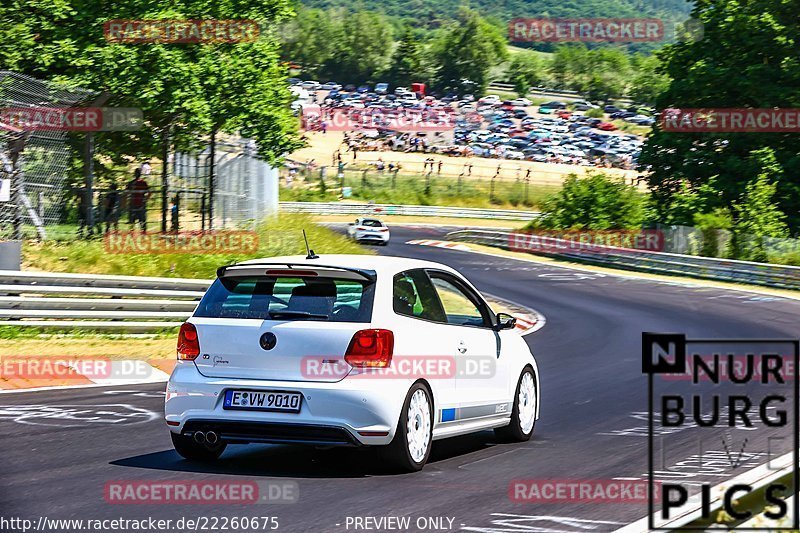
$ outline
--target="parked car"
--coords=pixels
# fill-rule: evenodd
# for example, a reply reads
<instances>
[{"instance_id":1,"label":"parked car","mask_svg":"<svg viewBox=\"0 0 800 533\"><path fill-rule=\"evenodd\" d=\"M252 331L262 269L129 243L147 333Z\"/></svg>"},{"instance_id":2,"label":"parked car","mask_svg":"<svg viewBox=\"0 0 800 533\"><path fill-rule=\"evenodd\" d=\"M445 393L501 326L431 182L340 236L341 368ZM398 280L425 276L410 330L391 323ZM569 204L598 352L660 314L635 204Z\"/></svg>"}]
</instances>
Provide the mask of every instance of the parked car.
<instances>
[{"instance_id":1,"label":"parked car","mask_svg":"<svg viewBox=\"0 0 800 533\"><path fill-rule=\"evenodd\" d=\"M596 109L600 107L587 101L579 101L572 102L573 109L577 111L586 111L590 109Z\"/></svg>"},{"instance_id":2,"label":"parked car","mask_svg":"<svg viewBox=\"0 0 800 533\"><path fill-rule=\"evenodd\" d=\"M377 83L375 87L375 93L380 94L387 94L388 92L389 84L387 83Z\"/></svg>"},{"instance_id":3,"label":"parked car","mask_svg":"<svg viewBox=\"0 0 800 533\"><path fill-rule=\"evenodd\" d=\"M553 101L542 104L541 105L541 106L553 109L567 109L567 105L565 102L559 101Z\"/></svg>"},{"instance_id":4,"label":"parked car","mask_svg":"<svg viewBox=\"0 0 800 533\"><path fill-rule=\"evenodd\" d=\"M490 144L486 143L474 143L469 146L472 151L473 155L480 157L494 157L494 149Z\"/></svg>"},{"instance_id":5,"label":"parked car","mask_svg":"<svg viewBox=\"0 0 800 533\"><path fill-rule=\"evenodd\" d=\"M613 123L607 122L602 122L596 126L598 130L599 129L605 131L613 131L617 129L617 128Z\"/></svg>"},{"instance_id":6,"label":"parked car","mask_svg":"<svg viewBox=\"0 0 800 533\"><path fill-rule=\"evenodd\" d=\"M538 113L543 114L551 114L554 112L554 108L544 106L540 106L538 109Z\"/></svg>"},{"instance_id":7,"label":"parked car","mask_svg":"<svg viewBox=\"0 0 800 533\"><path fill-rule=\"evenodd\" d=\"M502 155L505 159L514 160L524 160L525 156L522 151L510 149L506 149L508 150L503 151Z\"/></svg>"},{"instance_id":8,"label":"parked car","mask_svg":"<svg viewBox=\"0 0 800 533\"><path fill-rule=\"evenodd\" d=\"M635 113L628 111L619 111L612 113L608 116L612 119L623 119L635 116Z\"/></svg>"},{"instance_id":9,"label":"parked car","mask_svg":"<svg viewBox=\"0 0 800 533\"><path fill-rule=\"evenodd\" d=\"M534 153L526 154L526 160L537 162L547 162L548 158L547 155L541 152L532 152Z\"/></svg>"},{"instance_id":10,"label":"parked car","mask_svg":"<svg viewBox=\"0 0 800 533\"><path fill-rule=\"evenodd\" d=\"M359 93L366 93L370 92L370 86L365 84L357 87L356 91Z\"/></svg>"},{"instance_id":11,"label":"parked car","mask_svg":"<svg viewBox=\"0 0 800 533\"><path fill-rule=\"evenodd\" d=\"M427 463L434 440L492 428L505 439L521 442L531 439L539 413L539 375L537 363L524 339L516 333L514 316L493 312L482 295L459 272L443 264L398 257L351 255L309 255L250 260L218 269L217 277L178 334L177 362L166 387L165 418L175 450L191 461L216 461L228 445L252 443L309 444L319 446L382 446L389 464L402 471L418 471ZM491 361L491 371L480 377L453 372L432 380L400 367L403 358L451 357L454 352L460 358Z\"/></svg>"},{"instance_id":12,"label":"parked car","mask_svg":"<svg viewBox=\"0 0 800 533\"><path fill-rule=\"evenodd\" d=\"M636 116L629 117L625 119L627 122L640 125L645 125L650 126L654 124L655 120L651 117L643 115L634 115Z\"/></svg>"},{"instance_id":13,"label":"parked car","mask_svg":"<svg viewBox=\"0 0 800 533\"><path fill-rule=\"evenodd\" d=\"M341 90L342 86L341 85L337 83L332 81L328 81L319 87L323 90L331 90L329 91L337 90L335 91Z\"/></svg>"}]
</instances>

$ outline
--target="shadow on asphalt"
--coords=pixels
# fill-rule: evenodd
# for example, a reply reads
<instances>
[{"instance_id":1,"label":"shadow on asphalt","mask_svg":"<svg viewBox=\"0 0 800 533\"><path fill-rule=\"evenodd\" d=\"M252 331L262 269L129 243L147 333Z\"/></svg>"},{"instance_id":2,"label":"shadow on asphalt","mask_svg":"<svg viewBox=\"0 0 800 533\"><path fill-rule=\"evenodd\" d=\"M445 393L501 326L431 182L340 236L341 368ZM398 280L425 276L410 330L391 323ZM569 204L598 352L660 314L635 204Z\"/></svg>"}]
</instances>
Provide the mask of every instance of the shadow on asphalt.
<instances>
[{"instance_id":1,"label":"shadow on asphalt","mask_svg":"<svg viewBox=\"0 0 800 533\"><path fill-rule=\"evenodd\" d=\"M325 449L296 445L252 445L230 445L218 461L207 463L194 462L183 459L173 449L116 460L109 463L118 466L180 472L275 477L308 478L354 478L397 474L385 462L376 448L331 448ZM434 442L428 466L455 458L467 458L472 454L489 448L497 444L493 433L484 431L477 433Z\"/></svg>"}]
</instances>

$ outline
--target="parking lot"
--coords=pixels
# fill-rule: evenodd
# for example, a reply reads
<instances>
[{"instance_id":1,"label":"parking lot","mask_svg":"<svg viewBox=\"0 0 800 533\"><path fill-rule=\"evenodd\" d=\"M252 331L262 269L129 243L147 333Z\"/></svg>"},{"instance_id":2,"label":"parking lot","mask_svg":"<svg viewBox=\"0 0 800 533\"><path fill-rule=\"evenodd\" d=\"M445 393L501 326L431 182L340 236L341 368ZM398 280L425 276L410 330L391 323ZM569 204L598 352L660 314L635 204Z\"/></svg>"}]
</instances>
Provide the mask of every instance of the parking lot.
<instances>
[{"instance_id":1,"label":"parking lot","mask_svg":"<svg viewBox=\"0 0 800 533\"><path fill-rule=\"evenodd\" d=\"M471 95L435 97L399 87L389 94L387 87L378 87L382 94L375 92L368 86L342 88L333 82L322 85L309 81L296 85L295 92L299 98L295 105L307 131L346 130L344 151L384 151L433 153L458 157L470 157L606 168L635 169L644 138L640 135L620 132L611 120L619 119L644 127L652 125L654 118L612 106L602 108L603 118L586 116L587 110L600 109L597 104L581 101L567 103L558 101L547 102L537 105L526 99L502 100L498 95L489 95L476 101Z\"/></svg>"}]
</instances>

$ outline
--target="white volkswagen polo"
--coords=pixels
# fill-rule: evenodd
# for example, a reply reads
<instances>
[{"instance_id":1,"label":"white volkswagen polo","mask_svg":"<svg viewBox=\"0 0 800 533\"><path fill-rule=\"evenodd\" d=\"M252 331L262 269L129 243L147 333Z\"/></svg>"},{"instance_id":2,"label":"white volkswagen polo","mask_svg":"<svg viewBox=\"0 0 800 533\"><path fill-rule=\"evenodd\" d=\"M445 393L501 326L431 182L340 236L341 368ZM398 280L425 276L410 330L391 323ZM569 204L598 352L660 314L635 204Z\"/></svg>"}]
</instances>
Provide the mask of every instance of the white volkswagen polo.
<instances>
[{"instance_id":1,"label":"white volkswagen polo","mask_svg":"<svg viewBox=\"0 0 800 533\"><path fill-rule=\"evenodd\" d=\"M452 268L441 264L398 257L335 255L311 258L307 257L277 257L222 267L190 319L181 328L178 344L178 361L166 388L165 415L176 451L188 460L218 459L228 444L257 443L298 443L325 446L380 446L393 464L405 471L420 470L429 458L432 441L491 428L504 439L523 441L530 439L539 413L539 382L536 362L523 338L514 331L514 317L493 311L475 288Z\"/></svg>"}]
</instances>

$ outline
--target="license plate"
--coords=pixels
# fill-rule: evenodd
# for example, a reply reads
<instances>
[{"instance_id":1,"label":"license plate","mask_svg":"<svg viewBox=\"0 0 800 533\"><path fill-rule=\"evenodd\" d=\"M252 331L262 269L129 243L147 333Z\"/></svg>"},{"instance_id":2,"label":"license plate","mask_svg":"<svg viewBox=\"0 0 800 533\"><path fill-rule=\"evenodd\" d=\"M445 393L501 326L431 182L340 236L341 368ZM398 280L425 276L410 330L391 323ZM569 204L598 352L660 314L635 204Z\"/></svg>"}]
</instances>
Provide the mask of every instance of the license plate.
<instances>
[{"instance_id":1,"label":"license plate","mask_svg":"<svg viewBox=\"0 0 800 533\"><path fill-rule=\"evenodd\" d=\"M223 409L252 410L294 412L296 413L300 411L302 396L300 392L270 391L228 390L225 395Z\"/></svg>"}]
</instances>

